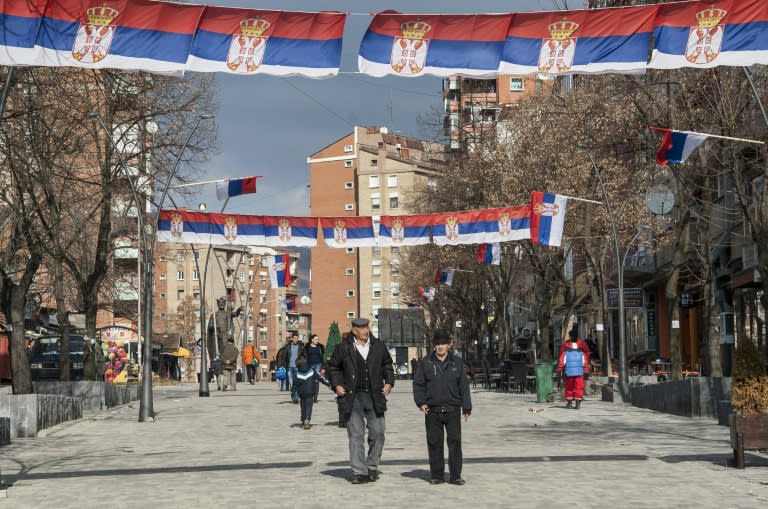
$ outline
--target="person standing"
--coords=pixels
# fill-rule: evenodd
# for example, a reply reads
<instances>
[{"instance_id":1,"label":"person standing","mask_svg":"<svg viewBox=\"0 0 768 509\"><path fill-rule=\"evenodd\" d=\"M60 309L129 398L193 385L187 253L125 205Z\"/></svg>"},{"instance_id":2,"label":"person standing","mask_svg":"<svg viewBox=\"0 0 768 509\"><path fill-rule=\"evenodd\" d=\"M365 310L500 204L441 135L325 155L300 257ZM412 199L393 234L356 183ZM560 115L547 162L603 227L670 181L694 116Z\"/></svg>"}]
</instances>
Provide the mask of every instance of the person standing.
<instances>
[{"instance_id":1,"label":"person standing","mask_svg":"<svg viewBox=\"0 0 768 509\"><path fill-rule=\"evenodd\" d=\"M310 334L310 341L305 350L307 357L307 361L309 365L314 371L320 375L324 365L324 346L320 343L318 334ZM316 385L316 390L313 401L317 403L318 397L319 385Z\"/></svg>"},{"instance_id":2,"label":"person standing","mask_svg":"<svg viewBox=\"0 0 768 509\"><path fill-rule=\"evenodd\" d=\"M244 348L242 354L243 365L246 370L248 382L253 386L260 359L259 353L254 345L253 339L249 339L246 346Z\"/></svg>"},{"instance_id":3,"label":"person standing","mask_svg":"<svg viewBox=\"0 0 768 509\"><path fill-rule=\"evenodd\" d=\"M239 352L234 343L234 338L230 337L227 342L222 351L220 357L222 364L224 374L223 389L225 391L229 390L236 391L236 378L237 360L239 356Z\"/></svg>"},{"instance_id":4,"label":"person standing","mask_svg":"<svg viewBox=\"0 0 768 509\"><path fill-rule=\"evenodd\" d=\"M352 330L335 348L331 358L327 363L327 370L333 387L338 397L339 406L345 417L350 453L350 462L353 475L352 484L361 484L376 481L379 474L378 470L385 439L385 413L387 409L386 396L391 392L395 381L392 359L386 346L383 342L370 338L369 319L357 318L351 321ZM368 433L368 451L366 456L365 442L365 431L367 427Z\"/></svg>"},{"instance_id":5,"label":"person standing","mask_svg":"<svg viewBox=\"0 0 768 509\"><path fill-rule=\"evenodd\" d=\"M291 333L290 340L288 347L288 383L291 394L292 401L297 404L299 403L299 397L296 391L295 386L297 371L297 360L301 357L306 358L306 355L304 351L304 346L301 342L298 333L294 331Z\"/></svg>"},{"instance_id":6,"label":"person standing","mask_svg":"<svg viewBox=\"0 0 768 509\"><path fill-rule=\"evenodd\" d=\"M277 352L275 360L276 364L275 373L279 368L283 368L286 373L284 377L278 379L280 386L280 391L288 390L288 378L287 374L289 363L289 349L291 342L290 338L288 338L285 345L280 348Z\"/></svg>"},{"instance_id":7,"label":"person standing","mask_svg":"<svg viewBox=\"0 0 768 509\"><path fill-rule=\"evenodd\" d=\"M577 332L574 329L569 332L569 339L563 343L558 361L557 372L565 375L565 390L566 408L572 408L575 400L575 408L579 409L584 396L585 380L585 374L589 374L589 360L590 352L586 342L577 336Z\"/></svg>"},{"instance_id":8,"label":"person standing","mask_svg":"<svg viewBox=\"0 0 768 509\"><path fill-rule=\"evenodd\" d=\"M413 379L413 394L416 405L424 414L430 470L430 484L435 485L445 483L444 432L447 437L449 472L449 483L456 485L466 484L461 476L463 459L461 441L461 415L467 421L472 410L469 382L462 359L450 351L451 338L449 332L442 330L436 330L433 337L433 352L418 362Z\"/></svg>"},{"instance_id":9,"label":"person standing","mask_svg":"<svg viewBox=\"0 0 768 509\"><path fill-rule=\"evenodd\" d=\"M301 415L301 422L304 429L308 431L311 427L311 421L313 405L313 401L319 388L319 384L323 384L330 387L328 380L312 368L304 358L299 358L297 362L297 374L295 384L297 393L300 399Z\"/></svg>"}]
</instances>

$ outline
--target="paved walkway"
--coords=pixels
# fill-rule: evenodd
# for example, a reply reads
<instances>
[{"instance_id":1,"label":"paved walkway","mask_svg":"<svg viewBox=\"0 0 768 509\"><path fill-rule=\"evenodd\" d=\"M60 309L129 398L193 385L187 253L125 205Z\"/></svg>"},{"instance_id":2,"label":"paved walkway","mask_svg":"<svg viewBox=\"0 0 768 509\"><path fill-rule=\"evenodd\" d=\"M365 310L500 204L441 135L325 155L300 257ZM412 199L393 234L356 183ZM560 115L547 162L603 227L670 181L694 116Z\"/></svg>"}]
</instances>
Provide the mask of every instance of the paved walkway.
<instances>
[{"instance_id":1,"label":"paved walkway","mask_svg":"<svg viewBox=\"0 0 768 509\"><path fill-rule=\"evenodd\" d=\"M410 382L400 381L392 394L387 418L388 432L379 482L363 485L350 485L346 431L336 426L336 406L330 392L324 388L309 432L299 426L299 408L273 384L239 385L237 392L213 392L210 398L198 398L196 385L154 388L155 423L137 423L138 404L86 415L83 419L53 427L35 439L18 439L0 450L2 481L10 485L0 507L28 508L155 507L181 508L246 507L271 508L417 507L624 508L768 508L768 455L747 452L747 470L737 470L724 466L731 454L727 429L709 420L692 420L611 403L587 400L579 411L564 409L562 404L536 404L534 395L473 391L474 413L464 428L464 486L429 486L423 418L412 403Z\"/></svg>"}]
</instances>

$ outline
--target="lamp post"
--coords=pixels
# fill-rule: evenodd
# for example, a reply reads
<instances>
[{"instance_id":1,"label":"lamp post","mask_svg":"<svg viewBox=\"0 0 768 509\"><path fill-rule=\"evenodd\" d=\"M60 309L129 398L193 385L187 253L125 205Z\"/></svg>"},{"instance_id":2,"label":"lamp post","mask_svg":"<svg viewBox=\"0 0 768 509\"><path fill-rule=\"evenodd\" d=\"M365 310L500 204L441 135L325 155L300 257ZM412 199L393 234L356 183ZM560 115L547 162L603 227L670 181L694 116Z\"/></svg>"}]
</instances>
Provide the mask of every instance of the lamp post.
<instances>
[{"instance_id":1,"label":"lamp post","mask_svg":"<svg viewBox=\"0 0 768 509\"><path fill-rule=\"evenodd\" d=\"M144 252L144 318L144 338L142 376L142 384L139 413L139 422L145 422L153 419L154 415L152 395L152 349L151 345L153 304L154 253L155 237L159 215L156 215L151 225L147 224L146 218L140 219L143 232L142 239L142 248ZM127 164L109 129L97 112L87 112L86 118L95 119L107 135L117 156L130 187L138 208L140 203L137 189L128 170ZM162 207L172 181L178 169L184 151L202 120L212 119L213 115L203 114L198 116L195 123L180 149L169 174L160 199L157 205L158 211Z\"/></svg>"}]
</instances>

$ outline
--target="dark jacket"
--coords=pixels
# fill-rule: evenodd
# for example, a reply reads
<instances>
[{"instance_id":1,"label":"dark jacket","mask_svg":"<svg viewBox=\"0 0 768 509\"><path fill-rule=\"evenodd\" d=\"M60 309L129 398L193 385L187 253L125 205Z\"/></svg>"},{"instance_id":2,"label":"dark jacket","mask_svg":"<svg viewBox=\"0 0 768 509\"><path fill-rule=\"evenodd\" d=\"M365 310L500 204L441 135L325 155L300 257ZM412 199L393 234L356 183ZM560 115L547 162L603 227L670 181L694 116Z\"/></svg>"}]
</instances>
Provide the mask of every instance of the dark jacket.
<instances>
[{"instance_id":1,"label":"dark jacket","mask_svg":"<svg viewBox=\"0 0 768 509\"><path fill-rule=\"evenodd\" d=\"M287 369L289 366L290 354L290 350L286 344L277 351L276 358L277 367L283 367Z\"/></svg>"},{"instance_id":2,"label":"dark jacket","mask_svg":"<svg viewBox=\"0 0 768 509\"><path fill-rule=\"evenodd\" d=\"M463 360L450 352L444 364L436 358L435 351L430 354L421 360L417 365L413 381L413 391L415 404L420 407L425 404L431 407L452 407L461 408L463 414L471 414L472 407L468 377L465 372Z\"/></svg>"},{"instance_id":3,"label":"dark jacket","mask_svg":"<svg viewBox=\"0 0 768 509\"><path fill-rule=\"evenodd\" d=\"M333 387L343 386L347 394L339 399L339 408L347 415L351 414L354 401L354 393L356 389L356 379L358 354L354 345L354 337L351 333L335 347L332 355L326 366L327 372ZM367 361L371 384L370 391L376 414L381 416L387 411L386 397L380 393L385 383L394 386L395 380L392 359L386 346L383 342L369 337L370 346Z\"/></svg>"},{"instance_id":4,"label":"dark jacket","mask_svg":"<svg viewBox=\"0 0 768 509\"><path fill-rule=\"evenodd\" d=\"M239 351L236 346L232 342L228 342L224 347L224 348L220 355L220 358L223 363L224 369L232 370L236 369L237 365L237 361L239 357Z\"/></svg>"},{"instance_id":5,"label":"dark jacket","mask_svg":"<svg viewBox=\"0 0 768 509\"><path fill-rule=\"evenodd\" d=\"M319 374L306 364L302 365L304 366L298 368L296 379L293 386L300 397L314 397L317 388L317 384L320 383L330 387L330 382L324 377Z\"/></svg>"}]
</instances>

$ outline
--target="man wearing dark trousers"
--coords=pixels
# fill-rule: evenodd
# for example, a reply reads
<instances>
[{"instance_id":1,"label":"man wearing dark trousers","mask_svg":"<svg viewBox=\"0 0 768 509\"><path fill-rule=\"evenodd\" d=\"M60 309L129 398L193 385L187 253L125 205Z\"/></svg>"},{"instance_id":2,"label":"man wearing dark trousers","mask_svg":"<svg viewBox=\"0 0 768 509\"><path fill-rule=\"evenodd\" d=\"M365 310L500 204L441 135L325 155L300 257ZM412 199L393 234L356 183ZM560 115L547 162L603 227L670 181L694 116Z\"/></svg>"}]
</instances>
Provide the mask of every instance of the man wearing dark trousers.
<instances>
[{"instance_id":1,"label":"man wearing dark trousers","mask_svg":"<svg viewBox=\"0 0 768 509\"><path fill-rule=\"evenodd\" d=\"M387 409L386 397L390 392L394 384L394 372L392 360L386 345L382 342L371 337L368 319L357 318L351 321L352 331L345 339L336 346L330 359L326 365L331 384L338 397L340 413L344 413L349 443L351 468L353 473L352 484L361 484L376 481L379 475L378 469L385 440L385 413ZM367 428L368 434L368 451L366 455L365 432Z\"/></svg>"},{"instance_id":2,"label":"man wearing dark trousers","mask_svg":"<svg viewBox=\"0 0 768 509\"><path fill-rule=\"evenodd\" d=\"M436 330L433 337L434 351L418 362L413 381L413 391L415 403L425 415L425 423L430 469L430 484L435 485L445 483L444 430L447 437L449 460L449 483L456 485L466 484L462 478L461 415L466 421L471 413L472 407L469 384L462 359L450 352L451 336L446 330Z\"/></svg>"}]
</instances>

